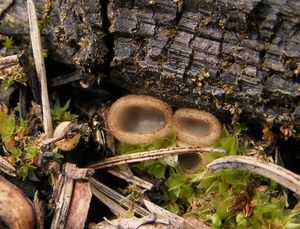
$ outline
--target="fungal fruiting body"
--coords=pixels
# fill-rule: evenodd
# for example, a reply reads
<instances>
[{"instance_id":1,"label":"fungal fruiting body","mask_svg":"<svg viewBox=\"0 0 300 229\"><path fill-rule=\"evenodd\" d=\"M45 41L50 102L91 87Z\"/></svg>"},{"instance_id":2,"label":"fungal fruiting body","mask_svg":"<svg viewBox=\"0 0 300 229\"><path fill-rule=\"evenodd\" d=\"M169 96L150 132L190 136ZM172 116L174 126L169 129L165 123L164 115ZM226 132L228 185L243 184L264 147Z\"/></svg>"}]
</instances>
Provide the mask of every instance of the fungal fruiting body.
<instances>
[{"instance_id":1,"label":"fungal fruiting body","mask_svg":"<svg viewBox=\"0 0 300 229\"><path fill-rule=\"evenodd\" d=\"M194 109L183 108L176 111L174 115L174 123L177 134L178 141L186 144L192 146L210 146L214 144L221 135L221 125L218 119L210 113Z\"/></svg>"},{"instance_id":2,"label":"fungal fruiting body","mask_svg":"<svg viewBox=\"0 0 300 229\"><path fill-rule=\"evenodd\" d=\"M154 138L163 137L171 131L173 127L172 122L172 110L168 104L160 100L150 96L140 95L129 95L119 99L113 103L108 113L108 126L113 135L121 142L132 144L147 144L152 142Z\"/></svg>"},{"instance_id":3,"label":"fungal fruiting body","mask_svg":"<svg viewBox=\"0 0 300 229\"><path fill-rule=\"evenodd\" d=\"M177 134L177 146L187 147L188 146L210 146L214 144L216 140L220 137L221 133L221 126L217 118L210 113L194 109L183 108L176 111L174 115L174 123ZM188 173L192 173L196 172L199 168L201 162L201 158L199 153L190 153L192 154L178 155L178 164L184 171Z\"/></svg>"},{"instance_id":4,"label":"fungal fruiting body","mask_svg":"<svg viewBox=\"0 0 300 229\"><path fill-rule=\"evenodd\" d=\"M80 134L78 133L73 136L74 137L66 138L65 138L55 143L58 148L63 151L70 151L74 149L77 145L79 142L80 138ZM66 134L66 130L67 126L72 122L68 121L64 121L66 122L62 122L55 128L53 136L56 138L62 137Z\"/></svg>"}]
</instances>

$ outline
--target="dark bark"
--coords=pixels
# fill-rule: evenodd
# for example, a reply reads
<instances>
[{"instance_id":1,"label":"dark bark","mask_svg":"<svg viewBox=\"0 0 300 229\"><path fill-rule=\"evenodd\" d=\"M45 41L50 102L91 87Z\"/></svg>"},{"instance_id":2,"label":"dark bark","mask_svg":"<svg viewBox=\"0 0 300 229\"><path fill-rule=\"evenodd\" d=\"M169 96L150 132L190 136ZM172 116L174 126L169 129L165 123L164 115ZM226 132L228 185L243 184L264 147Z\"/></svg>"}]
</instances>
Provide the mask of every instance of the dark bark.
<instances>
[{"instance_id":1,"label":"dark bark","mask_svg":"<svg viewBox=\"0 0 300 229\"><path fill-rule=\"evenodd\" d=\"M44 32L47 36L47 45L54 57L64 63L87 70L103 70L110 61L110 80L134 93L150 94L165 100L174 106L182 106L195 107L211 111L224 121L228 121L233 117L240 117L242 122L251 123L260 123L267 118L274 117L274 123L280 125L295 124L296 128L300 129L300 109L299 105L300 85L300 2L296 0L245 0L239 1L217 0L187 0L183 1L161 0L141 0L137 1L127 0L110 0L108 4L106 0L94 1L61 1L55 0L50 11L48 23ZM26 33L27 28L19 28L18 24L7 26L1 22L0 32L9 33ZM24 1L15 1L15 5L2 13L2 21L9 15L16 17L16 5ZM40 6L40 17L45 14ZM43 1L37 1L41 7Z\"/></svg>"},{"instance_id":2,"label":"dark bark","mask_svg":"<svg viewBox=\"0 0 300 229\"><path fill-rule=\"evenodd\" d=\"M299 111L299 100L300 90L299 77L300 55L300 2L296 0L284 1L261 1L255 0L233 1L220 0L214 1L185 1L182 8L181 2L158 0L151 5L149 1L124 1L114 0L109 3L109 17L112 24L110 30L114 35L114 48L115 54L112 63L111 79L118 84L131 91L150 94L161 98L176 106L197 107L203 109L210 110L223 120L240 113L241 121L248 123L257 123L262 121L268 116L275 117L274 124L293 123L299 128Z\"/></svg>"}]
</instances>

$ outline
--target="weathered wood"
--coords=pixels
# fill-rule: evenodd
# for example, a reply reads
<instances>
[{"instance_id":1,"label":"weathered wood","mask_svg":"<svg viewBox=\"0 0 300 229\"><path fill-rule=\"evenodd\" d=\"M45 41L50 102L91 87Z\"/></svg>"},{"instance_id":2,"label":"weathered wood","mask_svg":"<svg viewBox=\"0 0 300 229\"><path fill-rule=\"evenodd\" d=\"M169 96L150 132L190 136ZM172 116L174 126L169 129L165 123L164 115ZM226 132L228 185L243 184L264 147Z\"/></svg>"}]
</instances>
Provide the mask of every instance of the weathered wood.
<instances>
[{"instance_id":1,"label":"weathered wood","mask_svg":"<svg viewBox=\"0 0 300 229\"><path fill-rule=\"evenodd\" d=\"M185 1L182 8L182 1L166 1L162 0L152 1L124 1L114 0L109 3L108 13L111 23L110 31L114 34L114 58L112 62L111 80L130 91L150 94L164 99L173 105L178 106L196 107L211 111L217 115L220 119L225 120L232 116L240 114L241 120L247 123L258 123L264 120L268 115L275 118L274 123L294 123L299 128L299 114L297 110L300 92L299 76L300 54L300 32L299 28L300 16L300 2L296 0L282 1L260 0L229 1L225 0L209 1Z\"/></svg>"},{"instance_id":2,"label":"weathered wood","mask_svg":"<svg viewBox=\"0 0 300 229\"><path fill-rule=\"evenodd\" d=\"M229 121L238 119L248 124L261 123L267 118L279 126L292 124L300 130L300 108L298 103L300 94L299 72L300 66L300 2L296 0L245 0L239 1L217 0L184 0L174 1L170 0L140 1L119 0L83 1L77 2L69 0L63 2L54 0L44 13L43 4L45 0L37 0L41 18L48 18L44 32L47 37L47 46L50 50L50 55L60 61L78 68L105 71L110 61L110 80L115 83L134 93L150 94L165 100L174 106L195 107L211 111L223 121ZM26 18L21 8L22 1L15 1L14 5L3 11L0 26L0 32L11 34L24 34L29 29L21 25ZM13 17L15 23L10 22Z\"/></svg>"},{"instance_id":3,"label":"weathered wood","mask_svg":"<svg viewBox=\"0 0 300 229\"><path fill-rule=\"evenodd\" d=\"M37 0L35 3L37 10L38 16L41 20L40 24L44 37L45 48L49 49L50 56L60 62L79 68L83 68L87 71L94 68L102 69L107 58L108 50L105 44L104 37L105 33L103 28L102 10L101 1L93 1L87 0L81 1ZM29 34L28 19L27 12L26 1L16 0L13 4L7 5L5 0L0 0L0 34L21 35Z\"/></svg>"}]
</instances>

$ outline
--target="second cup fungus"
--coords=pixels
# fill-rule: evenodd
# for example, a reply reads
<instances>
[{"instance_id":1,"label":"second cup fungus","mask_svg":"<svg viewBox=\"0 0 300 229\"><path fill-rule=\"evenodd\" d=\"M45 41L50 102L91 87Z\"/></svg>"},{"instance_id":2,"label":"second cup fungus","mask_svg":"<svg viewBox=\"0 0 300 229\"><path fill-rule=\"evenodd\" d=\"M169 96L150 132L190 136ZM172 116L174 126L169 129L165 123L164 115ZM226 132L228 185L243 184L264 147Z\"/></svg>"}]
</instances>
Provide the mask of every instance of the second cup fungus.
<instances>
[{"instance_id":1,"label":"second cup fungus","mask_svg":"<svg viewBox=\"0 0 300 229\"><path fill-rule=\"evenodd\" d=\"M150 96L140 95L129 95L119 99L111 105L108 115L108 126L113 135L121 142L132 144L147 144L152 142L156 137L163 137L171 131L173 127L172 122L172 110L168 104L160 100Z\"/></svg>"},{"instance_id":2,"label":"second cup fungus","mask_svg":"<svg viewBox=\"0 0 300 229\"><path fill-rule=\"evenodd\" d=\"M197 172L201 163L201 158L199 154L197 153L188 153L190 154L186 154L178 155L178 163L181 169L188 173L193 173Z\"/></svg>"},{"instance_id":3,"label":"second cup fungus","mask_svg":"<svg viewBox=\"0 0 300 229\"><path fill-rule=\"evenodd\" d=\"M218 119L210 113L203 111L198 110L194 109L184 108L176 111L174 115L174 123L177 134L178 141L185 143L191 146L200 146L204 147L213 145L221 135L221 125Z\"/></svg>"}]
</instances>

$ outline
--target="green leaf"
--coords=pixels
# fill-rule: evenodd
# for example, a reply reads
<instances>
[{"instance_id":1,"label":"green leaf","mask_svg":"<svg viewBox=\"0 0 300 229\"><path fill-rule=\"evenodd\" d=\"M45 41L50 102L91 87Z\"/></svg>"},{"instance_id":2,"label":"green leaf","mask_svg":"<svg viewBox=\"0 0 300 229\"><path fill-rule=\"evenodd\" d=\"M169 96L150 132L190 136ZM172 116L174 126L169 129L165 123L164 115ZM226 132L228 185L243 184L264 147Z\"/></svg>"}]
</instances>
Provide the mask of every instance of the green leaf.
<instances>
[{"instance_id":1,"label":"green leaf","mask_svg":"<svg viewBox=\"0 0 300 229\"><path fill-rule=\"evenodd\" d=\"M11 113L11 115L3 114L1 115L0 113L0 134L3 140L5 140L7 138L12 137L12 135L14 134L15 126L15 122L14 117Z\"/></svg>"},{"instance_id":2,"label":"green leaf","mask_svg":"<svg viewBox=\"0 0 300 229\"><path fill-rule=\"evenodd\" d=\"M3 46L8 49L12 48L14 44L14 41L12 35L11 37L5 36L4 41L2 43Z\"/></svg>"},{"instance_id":3,"label":"green leaf","mask_svg":"<svg viewBox=\"0 0 300 229\"><path fill-rule=\"evenodd\" d=\"M210 219L211 219L213 228L220 228L222 224L222 221L217 214L213 214Z\"/></svg>"},{"instance_id":4,"label":"green leaf","mask_svg":"<svg viewBox=\"0 0 300 229\"><path fill-rule=\"evenodd\" d=\"M28 162L32 163L34 160L38 155L38 150L35 146L31 145L28 145L26 149L25 150L26 154L25 152L25 158Z\"/></svg>"},{"instance_id":5,"label":"green leaf","mask_svg":"<svg viewBox=\"0 0 300 229\"><path fill-rule=\"evenodd\" d=\"M244 215L240 213L236 215L237 228L244 229L248 228L247 227L247 218L243 216Z\"/></svg>"},{"instance_id":6,"label":"green leaf","mask_svg":"<svg viewBox=\"0 0 300 229\"><path fill-rule=\"evenodd\" d=\"M154 161L154 163L152 163L152 165L147 168L147 172L154 177L159 178L157 179L161 179L165 177L165 173L167 166L159 162L159 160L158 160Z\"/></svg>"},{"instance_id":7,"label":"green leaf","mask_svg":"<svg viewBox=\"0 0 300 229\"><path fill-rule=\"evenodd\" d=\"M28 129L28 125L27 121L26 121L22 119L21 118L19 126L16 127L15 134L21 138L23 138L26 133L27 133Z\"/></svg>"},{"instance_id":8,"label":"green leaf","mask_svg":"<svg viewBox=\"0 0 300 229\"><path fill-rule=\"evenodd\" d=\"M17 174L22 177L22 178L24 181L27 176L28 174L28 169L29 169L28 165L23 165L17 170Z\"/></svg>"},{"instance_id":9,"label":"green leaf","mask_svg":"<svg viewBox=\"0 0 300 229\"><path fill-rule=\"evenodd\" d=\"M4 78L1 83L1 90L6 91L9 87L10 89L10 87L14 82L15 81L11 78L7 77L8 78Z\"/></svg>"},{"instance_id":10,"label":"green leaf","mask_svg":"<svg viewBox=\"0 0 300 229\"><path fill-rule=\"evenodd\" d=\"M33 181L39 181L39 179L37 178L35 173L36 167L32 165L28 164L26 164L22 165L17 171L17 174L22 177L23 180L25 180L27 176L28 178L29 179Z\"/></svg>"},{"instance_id":11,"label":"green leaf","mask_svg":"<svg viewBox=\"0 0 300 229\"><path fill-rule=\"evenodd\" d=\"M36 168L35 166L29 165L28 174L28 179L35 182L39 181L39 179L37 177L35 172Z\"/></svg>"},{"instance_id":12,"label":"green leaf","mask_svg":"<svg viewBox=\"0 0 300 229\"><path fill-rule=\"evenodd\" d=\"M172 172L170 176L165 183L165 184L168 189L168 195L170 200L171 198L171 201L175 201L178 199L182 204L186 205L191 202L195 195L195 192L193 188L192 184L190 180L186 178L184 174L180 174L178 173Z\"/></svg>"},{"instance_id":13,"label":"green leaf","mask_svg":"<svg viewBox=\"0 0 300 229\"><path fill-rule=\"evenodd\" d=\"M56 102L53 109L51 111L52 119L55 121L71 121L78 117L77 116L77 115L72 114L68 111L66 110L69 108L70 104L70 100L69 99L63 107L61 107L59 101L56 101Z\"/></svg>"},{"instance_id":14,"label":"green leaf","mask_svg":"<svg viewBox=\"0 0 300 229\"><path fill-rule=\"evenodd\" d=\"M176 132L174 131L172 131L163 137L155 137L151 142L153 143L147 144L129 144L122 142L117 145L117 152L121 154L128 154L147 151L154 150L156 150L165 148L169 148L176 147Z\"/></svg>"}]
</instances>

